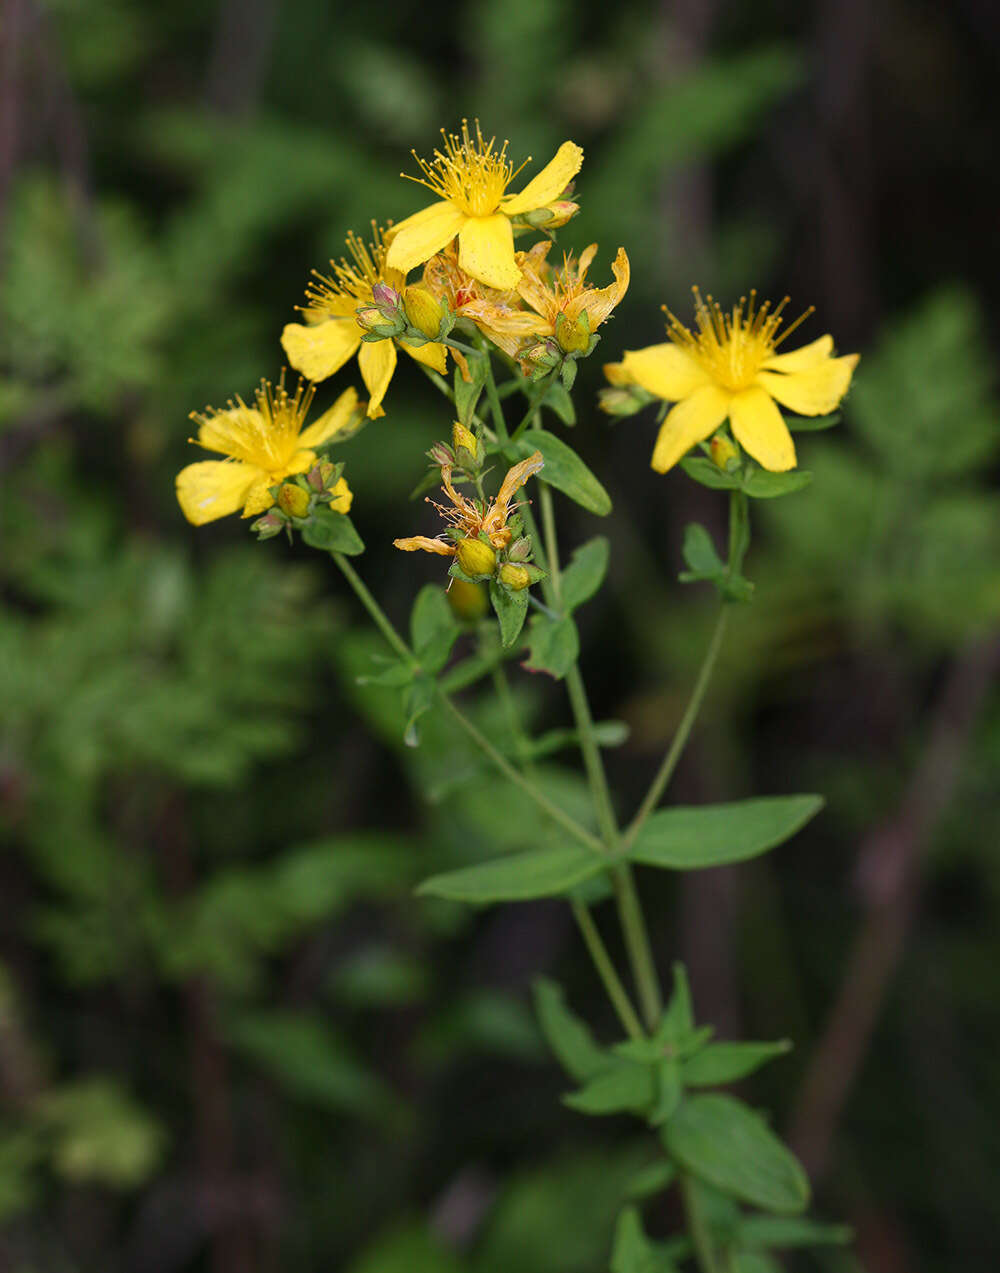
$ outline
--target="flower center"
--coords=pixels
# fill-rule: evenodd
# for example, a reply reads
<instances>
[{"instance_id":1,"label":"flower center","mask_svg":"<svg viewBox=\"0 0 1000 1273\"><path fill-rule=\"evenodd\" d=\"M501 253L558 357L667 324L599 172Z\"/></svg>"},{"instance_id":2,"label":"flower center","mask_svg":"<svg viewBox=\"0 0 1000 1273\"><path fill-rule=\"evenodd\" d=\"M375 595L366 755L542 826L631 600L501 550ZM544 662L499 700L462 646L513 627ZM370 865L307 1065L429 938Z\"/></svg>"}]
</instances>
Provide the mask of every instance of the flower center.
<instances>
[{"instance_id":1,"label":"flower center","mask_svg":"<svg viewBox=\"0 0 1000 1273\"><path fill-rule=\"evenodd\" d=\"M773 356L778 345L814 311L811 306L778 336L782 311L790 298L785 297L772 312L769 300L756 307L756 292L751 291L749 298L741 298L729 313L725 312L710 295L703 300L699 290L694 288L697 332L690 331L665 307L668 320L667 334L672 341L692 356L718 386L734 392L751 387L764 363Z\"/></svg>"},{"instance_id":2,"label":"flower center","mask_svg":"<svg viewBox=\"0 0 1000 1273\"><path fill-rule=\"evenodd\" d=\"M266 472L276 480L289 475L291 462L299 449L299 435L314 395L315 386L300 383L293 397L286 391L283 375L275 387L265 380L255 392L256 410L249 407L240 396L230 401L226 409L213 411L210 415L191 413L200 424L211 426L214 438L212 447L234 459L246 462Z\"/></svg>"},{"instance_id":3,"label":"flower center","mask_svg":"<svg viewBox=\"0 0 1000 1273\"><path fill-rule=\"evenodd\" d=\"M469 217L486 217L496 212L507 187L524 165L514 169L506 154L507 141L497 150L495 137L485 141L477 119L473 136L467 121L463 120L461 134L447 134L442 129L443 149L435 149L432 161L424 160L413 151L413 156L423 173L422 177L403 176L428 188L442 199L454 204Z\"/></svg>"}]
</instances>

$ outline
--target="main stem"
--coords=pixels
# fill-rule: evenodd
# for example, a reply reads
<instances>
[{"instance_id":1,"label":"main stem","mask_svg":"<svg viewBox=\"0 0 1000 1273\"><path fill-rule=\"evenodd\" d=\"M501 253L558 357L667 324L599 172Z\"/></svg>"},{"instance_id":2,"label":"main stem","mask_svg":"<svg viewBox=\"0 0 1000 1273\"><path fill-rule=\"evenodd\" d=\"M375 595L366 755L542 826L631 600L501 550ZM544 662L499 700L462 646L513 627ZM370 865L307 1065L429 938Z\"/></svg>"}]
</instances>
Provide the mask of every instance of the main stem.
<instances>
[{"instance_id":1,"label":"main stem","mask_svg":"<svg viewBox=\"0 0 1000 1273\"><path fill-rule=\"evenodd\" d=\"M692 1241L699 1267L703 1273L719 1273L712 1237L692 1180L687 1174L682 1174L679 1183Z\"/></svg>"}]
</instances>

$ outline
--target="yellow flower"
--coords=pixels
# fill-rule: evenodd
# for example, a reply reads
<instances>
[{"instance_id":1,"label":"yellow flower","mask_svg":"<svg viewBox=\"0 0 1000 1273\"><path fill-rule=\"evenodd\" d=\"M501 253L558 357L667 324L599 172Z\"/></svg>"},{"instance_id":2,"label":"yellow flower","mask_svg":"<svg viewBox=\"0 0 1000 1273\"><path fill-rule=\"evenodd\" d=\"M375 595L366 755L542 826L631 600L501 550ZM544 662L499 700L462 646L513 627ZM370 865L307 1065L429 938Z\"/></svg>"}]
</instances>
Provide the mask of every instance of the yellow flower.
<instances>
[{"instance_id":1,"label":"yellow flower","mask_svg":"<svg viewBox=\"0 0 1000 1273\"><path fill-rule=\"evenodd\" d=\"M510 543L513 534L506 524L512 511L511 502L518 490L543 467L544 461L540 452L536 451L532 455L516 464L508 471L494 500L487 505L468 499L455 489L451 481L452 467L449 463L441 466L441 473L443 489L451 502L450 508L429 500L439 511L451 530L460 532L459 538L477 541L482 533L494 549L502 549ZM458 546L454 538L417 536L393 540L395 546L404 551L422 550L442 555L455 556Z\"/></svg>"},{"instance_id":2,"label":"yellow flower","mask_svg":"<svg viewBox=\"0 0 1000 1273\"><path fill-rule=\"evenodd\" d=\"M308 379L317 383L336 373L357 351L359 370L370 396L368 415L373 418L382 414L381 404L397 364L396 341L390 338L375 342L362 342L364 330L357 321L356 310L373 304L373 288L379 282L400 292L405 284L404 274L387 265L384 233L373 223L373 242L367 245L352 232L346 240L353 261L331 261L333 278L320 275L306 288L307 305L301 308L306 324L286 324L280 341L292 366ZM397 342L415 360L443 374L446 369L446 347L435 342L416 347Z\"/></svg>"},{"instance_id":3,"label":"yellow flower","mask_svg":"<svg viewBox=\"0 0 1000 1273\"><path fill-rule=\"evenodd\" d=\"M576 259L570 254L564 256L562 268L556 271L546 260L552 241L542 241L525 253L517 253L517 262L523 274L515 292L527 309L515 309L505 298L498 302L491 298L471 299L463 307L463 315L472 318L488 337L511 357L517 356L524 340L547 336L562 337L562 346L579 351L588 347L590 334L604 322L623 297L629 285L630 269L627 254L620 247L612 266L615 282L604 288L589 287L586 283L587 272L597 251L597 244L591 244Z\"/></svg>"},{"instance_id":4,"label":"yellow flower","mask_svg":"<svg viewBox=\"0 0 1000 1273\"><path fill-rule=\"evenodd\" d=\"M665 473L694 446L709 436L728 418L737 441L765 469L784 472L797 464L794 444L776 403L800 415L815 416L831 412L846 394L859 355L833 357L833 337L826 335L789 353L777 353L778 345L811 313L810 309L778 336L785 300L771 313L768 301L755 310L754 292L745 311L743 299L728 313L695 289L697 333L688 330L667 310L669 342L626 353L622 362L604 368L612 385L636 384L661 399L675 403L662 424L653 453L652 468Z\"/></svg>"},{"instance_id":5,"label":"yellow flower","mask_svg":"<svg viewBox=\"0 0 1000 1273\"><path fill-rule=\"evenodd\" d=\"M506 142L497 150L495 139L484 140L477 120L474 136L464 120L461 135L442 133L444 150L436 150L431 162L414 155L424 177L411 179L429 188L440 200L405 219L390 231L387 265L404 273L427 261L458 235L460 265L467 274L493 288L506 291L516 286L521 275L514 254L512 222L555 202L582 166L583 151L576 143L565 141L551 161L516 195L505 195L507 187L521 168L515 170L506 155Z\"/></svg>"},{"instance_id":6,"label":"yellow flower","mask_svg":"<svg viewBox=\"0 0 1000 1273\"><path fill-rule=\"evenodd\" d=\"M176 478L177 499L187 520L198 526L242 509L243 517L255 516L274 504L269 490L288 476L309 471L318 460L315 450L349 426L359 407L356 391L352 387L343 392L332 407L307 428L302 427L313 397L315 387L300 383L293 397L286 391L282 378L276 387L264 380L255 392L255 406L249 406L238 396L222 409L206 408L205 412L192 412L192 418L200 425L196 443L228 458L196 462L184 468ZM337 496L332 505L335 511L347 513L353 497L343 478L330 489Z\"/></svg>"}]
</instances>

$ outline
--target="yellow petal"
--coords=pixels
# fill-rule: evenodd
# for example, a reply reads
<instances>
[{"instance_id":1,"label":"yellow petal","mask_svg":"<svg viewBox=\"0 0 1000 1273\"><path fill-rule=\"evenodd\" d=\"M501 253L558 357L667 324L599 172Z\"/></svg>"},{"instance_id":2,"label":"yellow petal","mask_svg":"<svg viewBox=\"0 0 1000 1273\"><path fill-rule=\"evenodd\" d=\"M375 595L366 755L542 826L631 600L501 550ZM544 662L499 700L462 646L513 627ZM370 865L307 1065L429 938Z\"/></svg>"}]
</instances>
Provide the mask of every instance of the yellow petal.
<instances>
[{"instance_id":1,"label":"yellow petal","mask_svg":"<svg viewBox=\"0 0 1000 1273\"><path fill-rule=\"evenodd\" d=\"M838 358L830 359L804 370L785 375L769 371L758 372L756 383L789 409L802 415L811 416L825 414L834 410L847 391L860 355L849 355Z\"/></svg>"},{"instance_id":2,"label":"yellow petal","mask_svg":"<svg viewBox=\"0 0 1000 1273\"><path fill-rule=\"evenodd\" d=\"M468 274L489 286L502 291L510 290L518 286L522 273L516 264L511 223L504 215L498 213L488 217L467 218L459 233L459 266Z\"/></svg>"},{"instance_id":3,"label":"yellow petal","mask_svg":"<svg viewBox=\"0 0 1000 1273\"><path fill-rule=\"evenodd\" d=\"M336 372L352 357L361 342L362 332L352 311L350 316L336 317L315 325L287 324L282 331L281 344L292 367L310 381L322 381Z\"/></svg>"},{"instance_id":4,"label":"yellow petal","mask_svg":"<svg viewBox=\"0 0 1000 1273\"><path fill-rule=\"evenodd\" d=\"M453 543L439 539L432 539L425 536L417 536L406 538L400 538L393 541L394 546L404 551L411 551L422 550L442 555L455 555L455 547Z\"/></svg>"},{"instance_id":5,"label":"yellow petal","mask_svg":"<svg viewBox=\"0 0 1000 1273\"><path fill-rule=\"evenodd\" d=\"M730 395L710 384L699 388L672 407L661 427L654 449L651 465L658 472L666 472L696 444L710 435L725 419L729 411Z\"/></svg>"},{"instance_id":6,"label":"yellow petal","mask_svg":"<svg viewBox=\"0 0 1000 1273\"><path fill-rule=\"evenodd\" d=\"M545 461L540 451L535 451L532 455L514 465L508 472L484 522L484 528L488 532L505 523L510 502L518 490L526 483L529 478L542 469Z\"/></svg>"},{"instance_id":7,"label":"yellow petal","mask_svg":"<svg viewBox=\"0 0 1000 1273\"><path fill-rule=\"evenodd\" d=\"M356 390L352 387L345 390L328 410L320 415L313 423L303 430L299 437L299 445L305 448L316 448L329 441L350 424L358 406L358 398Z\"/></svg>"},{"instance_id":8,"label":"yellow petal","mask_svg":"<svg viewBox=\"0 0 1000 1273\"><path fill-rule=\"evenodd\" d=\"M446 370L447 348L442 344L431 342L418 347L410 345L404 342L400 342L401 348L419 363L431 368L440 374L444 374Z\"/></svg>"},{"instance_id":9,"label":"yellow petal","mask_svg":"<svg viewBox=\"0 0 1000 1273\"><path fill-rule=\"evenodd\" d=\"M185 467L176 477L176 492L179 504L187 520L194 525L202 525L235 512L243 506L247 493L261 475L261 470L251 465L239 462L213 461L201 461Z\"/></svg>"},{"instance_id":10,"label":"yellow petal","mask_svg":"<svg viewBox=\"0 0 1000 1273\"><path fill-rule=\"evenodd\" d=\"M624 362L604 364L603 369L606 378L611 386L624 387L635 383L634 377L626 371Z\"/></svg>"},{"instance_id":11,"label":"yellow petal","mask_svg":"<svg viewBox=\"0 0 1000 1273\"><path fill-rule=\"evenodd\" d=\"M519 193L504 200L501 205L502 212L509 216L532 211L552 202L562 193L581 167L584 153L581 147L570 141L565 141L552 159Z\"/></svg>"},{"instance_id":12,"label":"yellow petal","mask_svg":"<svg viewBox=\"0 0 1000 1273\"><path fill-rule=\"evenodd\" d=\"M244 519L256 516L270 508L274 502L270 493L270 488L276 485L277 479L266 473L261 473L248 490L245 497L242 515Z\"/></svg>"},{"instance_id":13,"label":"yellow petal","mask_svg":"<svg viewBox=\"0 0 1000 1273\"><path fill-rule=\"evenodd\" d=\"M615 282L604 288L594 289L586 294L585 308L589 318L589 323L591 331L605 321L614 308L619 304L628 288L630 280L630 267L628 258L623 248L619 249L612 267Z\"/></svg>"},{"instance_id":14,"label":"yellow petal","mask_svg":"<svg viewBox=\"0 0 1000 1273\"><path fill-rule=\"evenodd\" d=\"M774 472L783 472L796 466L796 456L794 443L780 412L772 399L764 389L755 386L733 395L729 411L733 432L738 442L762 467Z\"/></svg>"},{"instance_id":15,"label":"yellow petal","mask_svg":"<svg viewBox=\"0 0 1000 1273\"><path fill-rule=\"evenodd\" d=\"M397 364L397 356L394 342L390 338L381 341L363 343L358 358L359 368L370 397L367 413L369 418L373 418L380 407Z\"/></svg>"},{"instance_id":16,"label":"yellow petal","mask_svg":"<svg viewBox=\"0 0 1000 1273\"><path fill-rule=\"evenodd\" d=\"M390 229L386 237L390 240L385 264L389 269L398 270L404 275L416 266L427 261L449 243L460 230L465 220L465 214L450 201L442 201L431 205L412 215Z\"/></svg>"},{"instance_id":17,"label":"yellow petal","mask_svg":"<svg viewBox=\"0 0 1000 1273\"><path fill-rule=\"evenodd\" d=\"M788 373L804 370L824 361L833 353L833 338L829 335L824 335L811 343L798 349L771 357L763 363L763 368Z\"/></svg>"},{"instance_id":18,"label":"yellow petal","mask_svg":"<svg viewBox=\"0 0 1000 1273\"><path fill-rule=\"evenodd\" d=\"M463 309L463 316L471 318L487 338L511 357L516 355L523 341L534 336L553 334L554 327L542 317L532 312L516 311L506 306L498 306L484 300L469 302Z\"/></svg>"},{"instance_id":19,"label":"yellow petal","mask_svg":"<svg viewBox=\"0 0 1000 1273\"><path fill-rule=\"evenodd\" d=\"M348 514L353 503L353 494L345 480L342 476L329 490L333 498L330 505L333 511L343 514Z\"/></svg>"},{"instance_id":20,"label":"yellow petal","mask_svg":"<svg viewBox=\"0 0 1000 1273\"><path fill-rule=\"evenodd\" d=\"M267 433L267 427L261 414L255 407L238 406L221 410L203 420L199 428L198 443L206 449L219 452L232 458L254 463L259 452L261 436Z\"/></svg>"},{"instance_id":21,"label":"yellow petal","mask_svg":"<svg viewBox=\"0 0 1000 1273\"><path fill-rule=\"evenodd\" d=\"M629 377L628 383L635 383L656 396L668 401L678 402L687 397L697 389L710 384L710 378L691 355L672 342L667 342L635 351L626 351L621 365L625 376Z\"/></svg>"}]
</instances>

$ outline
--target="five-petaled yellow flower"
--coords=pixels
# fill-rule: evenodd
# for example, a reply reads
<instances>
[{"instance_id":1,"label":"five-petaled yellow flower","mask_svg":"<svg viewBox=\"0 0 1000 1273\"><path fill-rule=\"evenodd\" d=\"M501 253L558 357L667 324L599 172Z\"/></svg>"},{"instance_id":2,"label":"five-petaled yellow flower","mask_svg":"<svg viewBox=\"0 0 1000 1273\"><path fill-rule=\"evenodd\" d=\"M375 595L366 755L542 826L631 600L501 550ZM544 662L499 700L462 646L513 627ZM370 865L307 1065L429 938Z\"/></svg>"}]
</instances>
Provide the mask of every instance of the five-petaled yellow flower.
<instances>
[{"instance_id":1,"label":"five-petaled yellow flower","mask_svg":"<svg viewBox=\"0 0 1000 1273\"><path fill-rule=\"evenodd\" d=\"M346 389L332 406L307 428L302 427L313 397L315 387L300 383L294 395L289 394L281 380L276 387L264 380L255 392L255 406L249 406L238 396L223 409L207 408L190 416L200 425L197 439L190 440L228 458L191 463L178 474L176 481L177 498L187 521L199 526L242 509L243 518L261 514L274 503L269 489L290 476L309 471L318 460L315 450L349 426L360 406L354 388ZM353 497L343 477L331 489L336 497L331 505L336 512L347 513Z\"/></svg>"},{"instance_id":2,"label":"five-petaled yellow flower","mask_svg":"<svg viewBox=\"0 0 1000 1273\"><path fill-rule=\"evenodd\" d=\"M511 357L516 357L526 339L559 335L568 348L586 349L591 333L605 321L624 296L630 281L629 259L621 247L612 265L615 282L603 288L588 286L585 277L597 251L597 244L590 244L577 258L565 254L561 268L555 268L546 261L552 241L541 241L528 251L517 253L517 262L522 272L515 296L529 308L515 310L506 298L472 299L465 304L462 313L477 323L488 337Z\"/></svg>"},{"instance_id":3,"label":"five-petaled yellow flower","mask_svg":"<svg viewBox=\"0 0 1000 1273\"><path fill-rule=\"evenodd\" d=\"M404 274L386 264L386 246L383 232L373 223L373 241L367 245L352 232L346 242L354 262L332 260L333 278L316 274L316 280L306 288L307 304L301 308L306 324L286 324L280 340L291 365L310 381L319 382L336 373L357 351L360 374L370 395L368 416L382 415L381 404L397 364L396 340L390 338L375 342L361 342L365 330L357 323L356 310L373 304L373 288L379 281L398 291L404 286ZM436 342L416 347L398 342L409 356L443 374L446 369L447 348Z\"/></svg>"},{"instance_id":4,"label":"five-petaled yellow flower","mask_svg":"<svg viewBox=\"0 0 1000 1273\"><path fill-rule=\"evenodd\" d=\"M517 286L521 273L515 259L511 222L554 203L579 171L583 157L582 148L570 141L563 142L553 159L517 195L504 194L520 167L515 170L506 155L506 142L497 150L495 138L484 140L477 120L474 136L465 121L460 135L443 133L443 150L437 149L429 162L413 154L424 175L413 179L440 197L438 201L407 218L390 230L387 266L405 273L430 259L458 235L460 265L467 274L493 288L506 291Z\"/></svg>"},{"instance_id":5,"label":"five-petaled yellow flower","mask_svg":"<svg viewBox=\"0 0 1000 1273\"><path fill-rule=\"evenodd\" d=\"M792 352L778 353L777 348L811 310L777 336L786 299L772 312L767 301L756 310L753 292L745 309L743 299L727 314L709 297L705 301L695 288L697 333L688 330L667 310L669 342L625 353L622 362L604 368L611 384L636 384L658 397L674 404L663 422L653 451L652 468L663 473L729 418L735 438L763 468L773 471L785 471L796 466L796 448L776 403L802 416L818 416L832 411L847 392L859 355L833 356L833 339L828 334Z\"/></svg>"},{"instance_id":6,"label":"five-petaled yellow flower","mask_svg":"<svg viewBox=\"0 0 1000 1273\"><path fill-rule=\"evenodd\" d=\"M507 522L512 511L511 502L518 490L544 466L543 455L538 451L516 464L508 471L495 498L487 506L464 496L455 489L451 480L452 466L447 464L441 467L442 486L452 504L450 508L429 500L438 510L451 529L458 531L465 539L477 539L483 533L494 549L504 548L511 542L512 534ZM450 537L432 538L425 536L394 539L394 546L404 551L422 550L441 555L455 556L457 549L456 540Z\"/></svg>"}]
</instances>

